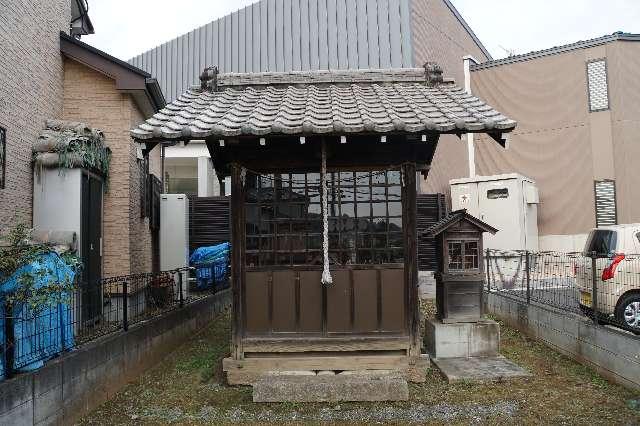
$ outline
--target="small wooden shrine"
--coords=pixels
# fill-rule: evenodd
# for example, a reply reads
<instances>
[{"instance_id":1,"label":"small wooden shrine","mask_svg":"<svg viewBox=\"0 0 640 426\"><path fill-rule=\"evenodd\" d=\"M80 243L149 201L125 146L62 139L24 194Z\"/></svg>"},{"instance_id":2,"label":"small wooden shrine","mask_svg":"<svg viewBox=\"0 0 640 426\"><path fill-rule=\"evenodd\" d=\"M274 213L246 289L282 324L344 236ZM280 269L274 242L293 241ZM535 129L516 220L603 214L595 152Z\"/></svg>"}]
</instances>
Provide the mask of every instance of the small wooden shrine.
<instances>
[{"instance_id":1,"label":"small wooden shrine","mask_svg":"<svg viewBox=\"0 0 640 426\"><path fill-rule=\"evenodd\" d=\"M444 323L465 322L476 322L481 319L482 311L482 287L484 280L483 241L483 233L488 232L494 235L498 230L469 214L464 210L459 210L451 213L446 217L429 228L425 233L429 236L436 239L438 263L438 269L435 275L436 279L436 298L438 318Z\"/></svg>"},{"instance_id":2,"label":"small wooden shrine","mask_svg":"<svg viewBox=\"0 0 640 426\"><path fill-rule=\"evenodd\" d=\"M250 384L266 372L305 370L397 370L414 380L425 379L421 363L416 235L416 211L417 177L427 175L441 134L487 133L504 146L503 133L512 131L517 124L444 78L438 65L430 64L418 69L337 71L247 74L218 74L216 67L204 70L200 86L191 89L131 133L147 152L156 144L205 140L218 174L231 176L233 322L231 356L223 362L230 384Z\"/></svg>"}]
</instances>

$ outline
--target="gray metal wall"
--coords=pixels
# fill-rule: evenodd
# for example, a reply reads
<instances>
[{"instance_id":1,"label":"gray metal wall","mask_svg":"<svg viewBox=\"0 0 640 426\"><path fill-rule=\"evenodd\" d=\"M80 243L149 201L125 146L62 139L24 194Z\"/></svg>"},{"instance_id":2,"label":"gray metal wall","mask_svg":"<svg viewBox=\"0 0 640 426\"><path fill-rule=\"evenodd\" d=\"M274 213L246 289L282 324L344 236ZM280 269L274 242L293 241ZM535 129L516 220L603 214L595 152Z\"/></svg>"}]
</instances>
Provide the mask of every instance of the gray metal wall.
<instances>
[{"instance_id":1,"label":"gray metal wall","mask_svg":"<svg viewBox=\"0 0 640 426\"><path fill-rule=\"evenodd\" d=\"M251 72L332 69L383 68L413 67L413 59L410 10L410 0L262 0L256 3L208 24L133 58L128 62L147 71L157 78L168 101L173 100L190 86L199 82L198 76L206 66L217 65L222 72Z\"/></svg>"}]
</instances>

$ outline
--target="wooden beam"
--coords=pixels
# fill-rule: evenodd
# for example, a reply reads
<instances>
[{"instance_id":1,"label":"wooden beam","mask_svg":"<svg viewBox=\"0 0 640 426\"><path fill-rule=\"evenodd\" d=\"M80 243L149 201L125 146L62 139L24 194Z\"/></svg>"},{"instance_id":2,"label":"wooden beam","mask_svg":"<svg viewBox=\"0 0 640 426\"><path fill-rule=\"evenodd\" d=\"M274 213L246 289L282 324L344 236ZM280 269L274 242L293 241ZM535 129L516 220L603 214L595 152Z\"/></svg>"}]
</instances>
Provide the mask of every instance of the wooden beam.
<instances>
[{"instance_id":1,"label":"wooden beam","mask_svg":"<svg viewBox=\"0 0 640 426\"><path fill-rule=\"evenodd\" d=\"M228 357L223 360L223 370L227 375L227 380L230 385L251 385L260 377L270 372L279 371L302 371L325 370L353 371L374 370L389 370L396 371L407 376L410 368L408 357L401 355L360 355L328 356L304 356L254 357L237 360Z\"/></svg>"},{"instance_id":2,"label":"wooden beam","mask_svg":"<svg viewBox=\"0 0 640 426\"><path fill-rule=\"evenodd\" d=\"M405 243L405 280L408 292L408 304L407 308L408 318L408 327L411 340L409 355L413 357L420 357L421 347L419 328L419 305L418 282L417 249L417 231L416 226L417 204L416 169L415 164L406 164L402 166L403 188L403 223Z\"/></svg>"},{"instance_id":3,"label":"wooden beam","mask_svg":"<svg viewBox=\"0 0 640 426\"><path fill-rule=\"evenodd\" d=\"M242 345L242 338L244 331L243 294L244 290L245 246L244 230L245 226L244 199L244 186L242 180L242 168L237 164L233 164L231 168L231 184L232 188L231 195L231 243L232 259L231 264L232 272L231 276L232 282L232 331L231 354L234 359L239 360L244 358L244 353Z\"/></svg>"},{"instance_id":4,"label":"wooden beam","mask_svg":"<svg viewBox=\"0 0 640 426\"><path fill-rule=\"evenodd\" d=\"M323 338L319 337L315 338L311 337L307 338L303 337L298 338L245 338L243 342L244 353L283 353L306 352L340 352L363 351L405 351L409 348L410 340L407 336L399 337L355 337L335 337Z\"/></svg>"}]
</instances>

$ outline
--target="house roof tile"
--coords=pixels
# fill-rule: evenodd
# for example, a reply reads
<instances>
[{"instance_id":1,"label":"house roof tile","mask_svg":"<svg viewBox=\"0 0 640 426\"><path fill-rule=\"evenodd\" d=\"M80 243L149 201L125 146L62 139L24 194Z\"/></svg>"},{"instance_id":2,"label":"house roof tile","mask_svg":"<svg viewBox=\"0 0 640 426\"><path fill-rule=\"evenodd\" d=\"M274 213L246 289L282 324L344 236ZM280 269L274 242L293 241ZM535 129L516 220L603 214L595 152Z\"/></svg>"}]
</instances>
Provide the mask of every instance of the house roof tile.
<instances>
[{"instance_id":1,"label":"house roof tile","mask_svg":"<svg viewBox=\"0 0 640 426\"><path fill-rule=\"evenodd\" d=\"M415 69L295 72L287 73L217 74L204 70L201 87L193 87L144 123L131 131L132 138L139 140L159 139L176 140L243 136L337 134L353 133L426 132L450 133L485 132L503 133L511 131L517 126L515 122L455 85L449 80L442 79L439 69Z\"/></svg>"}]
</instances>

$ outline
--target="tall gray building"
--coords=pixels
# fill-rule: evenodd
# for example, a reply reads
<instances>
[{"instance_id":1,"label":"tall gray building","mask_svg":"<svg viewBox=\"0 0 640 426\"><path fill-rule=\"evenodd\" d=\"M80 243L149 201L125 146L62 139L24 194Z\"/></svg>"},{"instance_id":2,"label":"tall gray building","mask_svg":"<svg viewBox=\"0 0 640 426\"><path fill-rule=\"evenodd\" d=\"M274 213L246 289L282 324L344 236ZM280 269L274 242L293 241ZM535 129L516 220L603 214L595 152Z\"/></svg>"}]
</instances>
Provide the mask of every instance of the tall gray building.
<instances>
[{"instance_id":1,"label":"tall gray building","mask_svg":"<svg viewBox=\"0 0 640 426\"><path fill-rule=\"evenodd\" d=\"M472 54L482 61L491 57L451 3L447 0L261 0L236 12L221 18L132 58L130 62L157 77L168 100L173 100L191 85L198 83L198 76L205 67L215 65L223 72L257 72L332 69L399 68L421 66L426 59L444 63L446 74L454 73L446 65L457 67L456 74L462 70L462 55Z\"/></svg>"},{"instance_id":2,"label":"tall gray building","mask_svg":"<svg viewBox=\"0 0 640 426\"><path fill-rule=\"evenodd\" d=\"M442 66L447 77L454 77L461 85L464 79L463 56L471 55L481 62L491 59L490 55L449 0L263 0L221 18L132 58L130 62L157 78L168 101L174 100L190 86L199 83L199 75L206 66L218 66L221 72L257 72L332 69L395 68L422 66L426 61L434 61ZM193 145L190 149L193 156L178 148L167 149L166 178L170 191L215 195L206 190L213 187L212 182L203 182L201 177L213 175L205 166L206 148ZM467 147L455 137L445 136L436 153L434 164L441 164L443 171L430 172L429 181L422 185L425 190L442 192L447 189L449 176L463 176L469 167L466 163Z\"/></svg>"}]
</instances>

